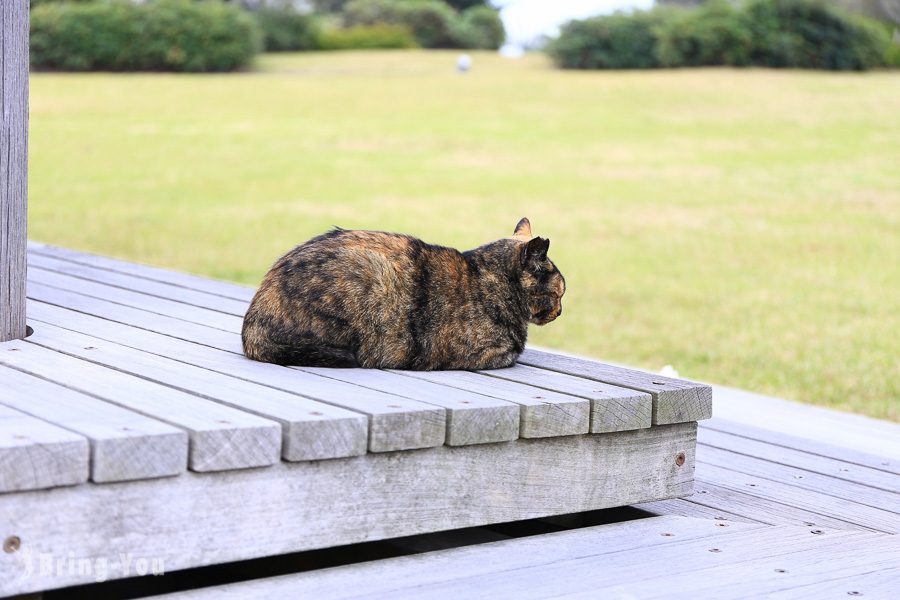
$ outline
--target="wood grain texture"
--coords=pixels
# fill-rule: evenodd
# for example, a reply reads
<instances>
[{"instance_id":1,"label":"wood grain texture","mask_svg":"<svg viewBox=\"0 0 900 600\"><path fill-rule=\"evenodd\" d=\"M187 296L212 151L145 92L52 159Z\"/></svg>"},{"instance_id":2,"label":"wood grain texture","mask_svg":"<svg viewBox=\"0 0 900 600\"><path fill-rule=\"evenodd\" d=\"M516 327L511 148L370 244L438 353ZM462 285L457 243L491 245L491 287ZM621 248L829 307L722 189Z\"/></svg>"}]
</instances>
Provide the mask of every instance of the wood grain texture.
<instances>
[{"instance_id":1,"label":"wood grain texture","mask_svg":"<svg viewBox=\"0 0 900 600\"><path fill-rule=\"evenodd\" d=\"M735 471L711 464L703 461L697 468L697 477L715 481L717 485L806 510L816 512L873 530L891 533L900 533L900 514L835 497L826 490L816 491L801 488L777 481Z\"/></svg>"},{"instance_id":2,"label":"wood grain texture","mask_svg":"<svg viewBox=\"0 0 900 600\"><path fill-rule=\"evenodd\" d=\"M255 293L255 288L234 283L197 276L185 273L117 259L31 241L27 243L29 253L43 255L83 265L104 269L109 271L131 275L187 289L200 291L249 303Z\"/></svg>"},{"instance_id":3,"label":"wood grain texture","mask_svg":"<svg viewBox=\"0 0 900 600\"><path fill-rule=\"evenodd\" d=\"M280 460L281 429L278 423L142 379L24 341L6 342L0 352L0 363L16 369L119 405L186 430L190 436L189 467L196 471L211 471L248 468L274 464ZM40 340L41 333L37 330L32 337Z\"/></svg>"},{"instance_id":4,"label":"wood grain texture","mask_svg":"<svg viewBox=\"0 0 900 600\"><path fill-rule=\"evenodd\" d=\"M653 398L652 424L660 424L697 421L710 418L712 414L712 389L709 385L665 377L642 371L609 365L590 360L561 355L530 349L526 349L519 359L522 364L594 380L649 393Z\"/></svg>"},{"instance_id":5,"label":"wood grain texture","mask_svg":"<svg viewBox=\"0 0 900 600\"><path fill-rule=\"evenodd\" d=\"M894 456L871 454L832 444L827 441L812 440L738 422L716 418L704 423L704 427L742 437L761 441L775 447L777 452L781 448L787 448L846 462L895 475L900 475L900 457Z\"/></svg>"},{"instance_id":6,"label":"wood grain texture","mask_svg":"<svg viewBox=\"0 0 900 600\"><path fill-rule=\"evenodd\" d=\"M169 358L241 380L261 385L273 391L277 390L320 401L365 415L369 421L369 451L378 452L436 446L444 443L446 419L443 409L380 392L276 365L254 362L239 354L173 338L163 334L135 328L131 326L33 301L30 306L36 320L79 331L147 353ZM100 308L119 314L113 307ZM165 323L163 331L169 331L171 324Z\"/></svg>"},{"instance_id":7,"label":"wood grain texture","mask_svg":"<svg viewBox=\"0 0 900 600\"><path fill-rule=\"evenodd\" d=\"M38 334L29 339L33 343L127 373L278 422L282 430L282 456L287 460L313 460L361 455L367 451L367 420L364 415L290 394L170 359L150 354L94 337L70 331L48 324L42 324Z\"/></svg>"},{"instance_id":8,"label":"wood grain texture","mask_svg":"<svg viewBox=\"0 0 900 600\"><path fill-rule=\"evenodd\" d=\"M28 257L29 268L46 270L142 293L190 305L214 310L239 317L243 317L248 305L245 301L232 299L202 291L194 290L133 275L126 274L72 262L32 252Z\"/></svg>"},{"instance_id":9,"label":"wood grain texture","mask_svg":"<svg viewBox=\"0 0 900 600\"><path fill-rule=\"evenodd\" d=\"M61 289L77 291L79 294L143 310L154 314L163 315L191 323L199 324L225 331L241 332L242 317L240 317L147 294L42 269L33 269L29 274L30 281Z\"/></svg>"},{"instance_id":10,"label":"wood grain texture","mask_svg":"<svg viewBox=\"0 0 900 600\"><path fill-rule=\"evenodd\" d=\"M766 598L773 600L845 600L849 597L863 596L867 598L890 599L897 595L900 578L900 564L891 567L835 578L822 576L818 581L797 587L791 587L770 592Z\"/></svg>"},{"instance_id":11,"label":"wood grain texture","mask_svg":"<svg viewBox=\"0 0 900 600\"><path fill-rule=\"evenodd\" d=\"M520 408L519 436L523 438L535 438L582 434L590 432L590 402L584 399L502 380L467 371L398 371L391 372L404 376L486 395L518 404Z\"/></svg>"},{"instance_id":12,"label":"wood grain texture","mask_svg":"<svg viewBox=\"0 0 900 600\"><path fill-rule=\"evenodd\" d=\"M703 463L713 466L815 492L819 492L854 503L891 512L898 515L898 526L900 526L900 494L866 486L861 484L791 467L718 448L703 446Z\"/></svg>"},{"instance_id":13,"label":"wood grain texture","mask_svg":"<svg viewBox=\"0 0 900 600\"><path fill-rule=\"evenodd\" d=\"M695 483L695 492L687 501L717 510L730 511L755 521L773 525L791 525L816 526L855 530L872 531L872 529L858 524L849 522L838 517L829 516L827 510L817 511L772 499L762 495L753 495L742 490L720 485L716 480L698 478ZM748 492L753 489L748 487Z\"/></svg>"},{"instance_id":14,"label":"wood grain texture","mask_svg":"<svg viewBox=\"0 0 900 600\"><path fill-rule=\"evenodd\" d=\"M746 552L739 535L722 538L714 557L692 561L690 567L673 573L666 569L650 568L642 580L625 583L605 582L591 592L602 596L624 590L638 598L671 598L672 589L685 597L708 598L769 598L771 593L818 583L828 578L836 584L839 580L850 577L864 579L867 573L900 565L900 542L895 537L872 534L855 534L834 537L826 535L807 536L806 544L796 547L793 552L785 553L781 548L773 549L770 556L760 555L759 549L753 548ZM570 597L577 598L594 598L599 597L585 591ZM848 597L846 589L843 597ZM800 531L801 540L804 532Z\"/></svg>"},{"instance_id":15,"label":"wood grain texture","mask_svg":"<svg viewBox=\"0 0 900 600\"><path fill-rule=\"evenodd\" d=\"M651 426L652 408L652 396L647 393L543 369L518 364L509 368L481 372L483 374L529 385L585 398L591 401L591 433L601 433L645 428Z\"/></svg>"},{"instance_id":16,"label":"wood grain texture","mask_svg":"<svg viewBox=\"0 0 900 600\"><path fill-rule=\"evenodd\" d=\"M42 302L127 325L131 327L152 332L163 333L171 337L215 348L223 348L238 355L242 352L240 340L229 332L165 316L87 296L70 291L50 287L28 279L28 298Z\"/></svg>"},{"instance_id":17,"label":"wood grain texture","mask_svg":"<svg viewBox=\"0 0 900 600\"><path fill-rule=\"evenodd\" d=\"M395 559L381 561L383 577L394 585L372 594L364 589L347 589L336 598L366 598L372 600L392 600L401 598L458 599L477 589L479 597L530 599L536 600L576 595L586 598L631 597L644 598L641 594L629 595L630 587L650 578L676 577L684 573L718 565L771 556L782 556L816 547L837 548L854 540L864 540L873 535L862 532L830 531L820 536L811 535L808 528L772 527L760 528L751 525L728 533L691 539L675 539L668 543L643 546L638 544L607 553L603 538L599 535L593 547L569 549L566 535L559 536L545 551L554 551L555 557L539 564L531 564L532 547L519 552L515 540L488 545L505 547L504 557L487 566L481 573L464 576L455 576L442 581L409 587L406 579L394 577L390 569ZM671 596L678 588L666 582L656 582L658 592ZM698 595L699 599L717 597L712 595ZM721 552L710 552L710 548L717 548ZM526 564L525 568L516 568L522 563Z\"/></svg>"},{"instance_id":18,"label":"wood grain texture","mask_svg":"<svg viewBox=\"0 0 900 600\"><path fill-rule=\"evenodd\" d=\"M846 461L825 456L819 454L768 443L758 440L710 428L722 422L719 418L703 423L698 432L698 442L703 445L724 450L786 466L890 492L900 495L900 476L892 473Z\"/></svg>"},{"instance_id":19,"label":"wood grain texture","mask_svg":"<svg viewBox=\"0 0 900 600\"><path fill-rule=\"evenodd\" d=\"M87 438L0 404L0 492L8 492L37 489L82 483L89 478L89 446Z\"/></svg>"},{"instance_id":20,"label":"wood grain texture","mask_svg":"<svg viewBox=\"0 0 900 600\"><path fill-rule=\"evenodd\" d=\"M86 437L90 442L90 479L96 483L152 478L179 474L187 469L188 439L185 432L165 423L7 367L0 367L0 381L3 387L0 403Z\"/></svg>"},{"instance_id":21,"label":"wood grain texture","mask_svg":"<svg viewBox=\"0 0 900 600\"><path fill-rule=\"evenodd\" d=\"M4 0L0 5L0 342L23 338L26 333L25 309L26 283L27 192L28 140L28 105L29 65L28 48L29 26L29 3L25 0Z\"/></svg>"},{"instance_id":22,"label":"wood grain texture","mask_svg":"<svg viewBox=\"0 0 900 600\"><path fill-rule=\"evenodd\" d=\"M508 441L519 438L519 405L501 400L426 381L417 380L388 372L370 369L343 369L303 368L304 371L363 387L381 391L444 408L447 414L446 443L453 446Z\"/></svg>"},{"instance_id":23,"label":"wood grain texture","mask_svg":"<svg viewBox=\"0 0 900 600\"><path fill-rule=\"evenodd\" d=\"M397 593L399 597L407 597L418 588L462 578L481 576L506 569L521 570L548 564L561 558L596 557L597 568L602 568L603 556L640 547L663 547L688 540L706 539L713 543L722 537L758 529L759 525L734 524L729 528L718 527L715 522L678 517L656 517L646 519L589 527L554 533L451 549L439 552L394 558L315 571L190 591L162 597L200 600L208 598L236 599L243 598L313 598L332 599L356 597L363 594L382 594ZM473 597L475 592L473 588L460 597Z\"/></svg>"},{"instance_id":24,"label":"wood grain texture","mask_svg":"<svg viewBox=\"0 0 900 600\"><path fill-rule=\"evenodd\" d=\"M602 508L688 494L691 488L696 424L680 424L649 429L593 436L574 436L462 447L443 446L426 450L378 454L327 461L283 463L267 469L231 471L212 476L188 472L178 478L139 481L115 486L90 485L56 490L51 494L29 493L0 495L0 535L18 535L33 553L48 552L61 557L74 550L81 557L117 557L121 551L164 558L167 571L315 548ZM86 582L91 575L40 576L21 579L22 566L15 556L0 554L0 596ZM687 461L679 468L673 459L678 452L685 452ZM44 518L48 514L67 514L65 521ZM198 499L202 499L203 510L197 510ZM112 569L111 579L122 576Z\"/></svg>"}]
</instances>

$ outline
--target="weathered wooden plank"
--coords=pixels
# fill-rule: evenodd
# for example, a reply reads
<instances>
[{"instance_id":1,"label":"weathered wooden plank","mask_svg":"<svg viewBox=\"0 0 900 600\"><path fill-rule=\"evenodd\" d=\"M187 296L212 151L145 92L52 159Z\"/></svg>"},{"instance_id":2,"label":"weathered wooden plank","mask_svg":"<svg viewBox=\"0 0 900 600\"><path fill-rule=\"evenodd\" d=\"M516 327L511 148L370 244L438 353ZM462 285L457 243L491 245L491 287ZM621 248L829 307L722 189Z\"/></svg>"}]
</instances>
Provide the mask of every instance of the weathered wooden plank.
<instances>
[{"instance_id":1,"label":"weathered wooden plank","mask_svg":"<svg viewBox=\"0 0 900 600\"><path fill-rule=\"evenodd\" d=\"M29 269L43 269L146 294L198 307L210 309L240 317L244 315L248 306L247 302L204 292L140 277L67 261L36 253L30 253L28 259Z\"/></svg>"},{"instance_id":2,"label":"weathered wooden plank","mask_svg":"<svg viewBox=\"0 0 900 600\"><path fill-rule=\"evenodd\" d=\"M366 597L373 600L421 597L437 600L464 597L467 590L478 590L481 596L533 600L581 594L593 598L612 596L609 588L628 590L631 585L648 577L674 577L684 572L721 564L725 559L738 556L745 560L782 555L808 549L812 544L835 547L866 536L863 532L833 531L821 536L812 536L806 528L769 527L745 530L712 538L708 537L622 550L611 553L604 552L602 537L589 555L571 555L566 548L564 538L554 545L557 556L555 561L520 569L514 567L524 559L510 543L504 561L494 565L491 571L476 576L456 577L440 582L410 588L405 580L394 578L394 589L373 594L366 593ZM678 587L657 583L658 588L670 595ZM381 564L387 576L391 576L388 565ZM721 552L710 552L710 548L716 548Z\"/></svg>"},{"instance_id":3,"label":"weathered wooden plank","mask_svg":"<svg viewBox=\"0 0 900 600\"><path fill-rule=\"evenodd\" d=\"M706 426L706 421L698 432L698 442L703 445L718 448L771 462L812 472L894 493L900 493L900 477L894 474L849 462L798 450L716 430ZM715 424L719 419L715 419L707 423Z\"/></svg>"},{"instance_id":4,"label":"weathered wooden plank","mask_svg":"<svg viewBox=\"0 0 900 600\"><path fill-rule=\"evenodd\" d=\"M710 418L712 414L712 391L711 386L684 380L669 378L642 371L613 366L585 359L566 356L530 349L526 349L519 359L520 363L650 393L653 398L653 424L697 421Z\"/></svg>"},{"instance_id":5,"label":"weathered wooden plank","mask_svg":"<svg viewBox=\"0 0 900 600\"><path fill-rule=\"evenodd\" d=\"M764 460L700 444L702 448L703 463L767 480L782 483L799 488L821 493L871 507L882 509L900 515L900 494L873 488L864 485L778 464Z\"/></svg>"},{"instance_id":6,"label":"weathered wooden plank","mask_svg":"<svg viewBox=\"0 0 900 600\"><path fill-rule=\"evenodd\" d=\"M86 438L6 406L0 404L0 492L30 490L82 483L87 480L89 472L89 444Z\"/></svg>"},{"instance_id":7,"label":"weathered wooden plank","mask_svg":"<svg viewBox=\"0 0 900 600\"><path fill-rule=\"evenodd\" d=\"M360 595L398 593L404 598L417 588L460 578L478 576L507 569L516 570L549 564L563 557L597 556L597 564L602 564L602 556L639 547L665 546L690 540L706 539L713 543L722 537L756 529L757 525L737 524L730 528L719 527L715 522L677 517L656 517L482 544L419 555L394 558L303 573L188 591L162 597L189 599L215 598L232 599L257 597L274 598L348 598ZM460 597L472 597L473 589Z\"/></svg>"},{"instance_id":8,"label":"weathered wooden plank","mask_svg":"<svg viewBox=\"0 0 900 600\"><path fill-rule=\"evenodd\" d=\"M755 521L772 525L798 525L869 531L874 531L873 529L835 517L829 516L826 509L821 512L798 507L771 499L764 496L752 495L741 490L723 486L716 480L697 478L694 493L688 500L693 503L719 510L729 511Z\"/></svg>"},{"instance_id":9,"label":"weathered wooden plank","mask_svg":"<svg viewBox=\"0 0 900 600\"><path fill-rule=\"evenodd\" d=\"M278 462L280 455L281 433L279 424L253 415L136 377L41 347L33 343L19 340L6 343L0 351L0 363L62 385L71 389L94 396L187 430L190 436L189 467L196 471L212 471L264 466ZM32 337L39 340L41 334L37 330Z\"/></svg>"},{"instance_id":10,"label":"weathered wooden plank","mask_svg":"<svg viewBox=\"0 0 900 600\"><path fill-rule=\"evenodd\" d=\"M345 408L369 416L369 451L378 452L436 446L444 443L446 417L442 409L395 396L279 366L251 361L239 354L193 343L127 325L33 301L28 305L36 321L44 321L82 332L145 352L165 357L240 379ZM164 333L179 333L172 323L155 321Z\"/></svg>"},{"instance_id":11,"label":"weathered wooden plank","mask_svg":"<svg viewBox=\"0 0 900 600\"><path fill-rule=\"evenodd\" d=\"M0 342L23 338L26 334L25 308L26 288L26 229L27 223L28 109L29 61L28 48L29 26L29 4L24 0L11 0L0 3L0 108Z\"/></svg>"},{"instance_id":12,"label":"weathered wooden plank","mask_svg":"<svg viewBox=\"0 0 900 600\"><path fill-rule=\"evenodd\" d=\"M637 429L651 426L652 406L652 396L647 393L543 369L522 365L514 365L513 367L482 372L483 374L529 385L585 398L591 401L591 433L599 433Z\"/></svg>"},{"instance_id":13,"label":"weathered wooden plank","mask_svg":"<svg viewBox=\"0 0 900 600\"><path fill-rule=\"evenodd\" d=\"M229 471L212 477L189 472L175 479L139 481L117 486L80 486L44 494L30 492L0 496L0 531L19 536L32 555L47 553L63 557L72 552L87 559L110 558L110 579L121 577L114 564L120 552L163 559L167 571L315 548L596 509L683 495L691 490L696 424L690 423L594 436L573 436L461 447L443 446L425 451L387 453L327 461L281 463L268 469ZM67 586L90 581L91 574L35 575L27 579L17 577L23 565L12 555L0 555L0 595ZM673 457L684 451L686 461L679 467ZM140 515L140 529L136 532L131 515ZM66 520L45 518L47 514L66 514ZM198 499L202 499L203 511L196 510Z\"/></svg>"},{"instance_id":14,"label":"weathered wooden plank","mask_svg":"<svg viewBox=\"0 0 900 600\"><path fill-rule=\"evenodd\" d=\"M90 479L95 482L113 482L175 475L187 470L188 440L185 432L159 421L7 367L0 367L0 381L3 387L0 404L4 405L84 436L90 441Z\"/></svg>"},{"instance_id":15,"label":"weathered wooden plank","mask_svg":"<svg viewBox=\"0 0 900 600\"><path fill-rule=\"evenodd\" d=\"M585 590L566 598L596 598L623 591L636 598L671 598L671 590L677 590L680 596L703 598L768 598L771 593L832 579L835 584L842 578L864 575L874 570L885 569L900 564L900 541L896 537L872 534L862 535L857 534L848 539L834 540L820 536L823 542L810 543L808 548L802 548L785 555L780 549L774 552L775 556L749 556L737 551L741 546L735 543L740 536L729 536L722 539L712 560L701 560L702 568L694 561L674 574L649 564L644 577L624 583L604 581L591 591Z\"/></svg>"},{"instance_id":16,"label":"weathered wooden plank","mask_svg":"<svg viewBox=\"0 0 900 600\"><path fill-rule=\"evenodd\" d=\"M837 448L845 448L864 453L895 458L895 467L900 457L900 424L861 415L769 396L719 385L713 385L713 392L717 399L716 416L735 422L815 442L827 441L827 445Z\"/></svg>"},{"instance_id":17,"label":"weathered wooden plank","mask_svg":"<svg viewBox=\"0 0 900 600\"><path fill-rule=\"evenodd\" d=\"M153 332L162 332L172 337L216 348L224 348L239 355L242 351L240 341L232 333L149 312L64 290L43 285L29 279L28 286L28 298L89 315L95 315L111 321L128 325L133 329L137 328Z\"/></svg>"},{"instance_id":18,"label":"weathered wooden plank","mask_svg":"<svg viewBox=\"0 0 900 600\"><path fill-rule=\"evenodd\" d=\"M242 317L235 316L134 291L42 269L32 269L28 277L29 281L78 293L92 298L104 300L189 322L227 331L241 331Z\"/></svg>"},{"instance_id":19,"label":"weathered wooden plank","mask_svg":"<svg viewBox=\"0 0 900 600\"><path fill-rule=\"evenodd\" d=\"M467 371L391 371L400 375L486 395L511 402L520 406L519 436L525 438L536 438L589 433L591 403L585 399L544 390L536 390L532 387Z\"/></svg>"},{"instance_id":20,"label":"weathered wooden plank","mask_svg":"<svg viewBox=\"0 0 900 600\"><path fill-rule=\"evenodd\" d=\"M822 576L819 580L807 585L772 591L767 594L767 599L782 600L845 600L849 597L863 596L867 598L888 599L896 597L898 593L898 581L900 581L900 562L898 565L882 569L864 572L834 579Z\"/></svg>"},{"instance_id":21,"label":"weathered wooden plank","mask_svg":"<svg viewBox=\"0 0 900 600\"><path fill-rule=\"evenodd\" d=\"M635 505L634 507L652 514L662 516L677 516L701 519L713 519L726 522L749 523L760 523L760 521L735 513L694 503L687 499L669 499Z\"/></svg>"},{"instance_id":22,"label":"weathered wooden plank","mask_svg":"<svg viewBox=\"0 0 900 600\"><path fill-rule=\"evenodd\" d=\"M234 283L197 276L184 273L93 254L72 250L35 242L28 242L28 252L34 254L39 254L120 273L133 275L147 279L243 301L250 302L256 289Z\"/></svg>"},{"instance_id":23,"label":"weathered wooden plank","mask_svg":"<svg viewBox=\"0 0 900 600\"><path fill-rule=\"evenodd\" d=\"M39 327L40 334L29 338L33 343L124 372L278 422L282 430L282 456L287 460L312 460L362 455L367 451L367 419L364 415L290 394L173 360L44 323Z\"/></svg>"},{"instance_id":24,"label":"weathered wooden plank","mask_svg":"<svg viewBox=\"0 0 900 600\"><path fill-rule=\"evenodd\" d=\"M670 541L643 546L607 547L605 536L595 533L592 545L579 544L576 532L566 532L529 539L518 539L465 548L359 564L165 596L169 598L221 598L258 597L275 598L312 597L333 599L363 597L368 599L451 598L467 597L475 589L480 597L542 599L546 598L671 597L675 590L680 597L683 590L699 587L708 593L695 595L704 598L731 598L737 595L719 594L715 588L730 584L743 587L744 594L755 590L756 578L745 572L743 577L715 578L716 572L747 563L765 564L772 576L781 575L770 564L786 561L805 562L812 556L832 556L843 546L857 552L876 537L875 545L887 546L879 535L837 531L814 537L806 528L773 527L759 528L746 524L744 529L697 537L673 537ZM772 581L785 582L786 576ZM544 542L538 549L533 542Z\"/></svg>"},{"instance_id":25,"label":"weathered wooden plank","mask_svg":"<svg viewBox=\"0 0 900 600\"><path fill-rule=\"evenodd\" d=\"M417 380L388 372L369 369L342 369L302 368L303 371L371 389L381 391L444 408L447 414L446 443L453 446L508 441L519 438L519 406L505 401L425 381Z\"/></svg>"},{"instance_id":26,"label":"weathered wooden plank","mask_svg":"<svg viewBox=\"0 0 900 600\"><path fill-rule=\"evenodd\" d=\"M775 501L802 509L817 512L871 529L891 533L900 532L900 515L881 509L875 508L822 493L734 471L703 462L697 465L696 474L698 478L715 481L717 485Z\"/></svg>"},{"instance_id":27,"label":"weathered wooden plank","mask_svg":"<svg viewBox=\"0 0 900 600\"><path fill-rule=\"evenodd\" d=\"M870 454L831 444L826 442L797 437L770 430L718 418L704 423L705 427L730 434L758 440L775 445L848 462L893 474L900 474L900 459Z\"/></svg>"}]
</instances>

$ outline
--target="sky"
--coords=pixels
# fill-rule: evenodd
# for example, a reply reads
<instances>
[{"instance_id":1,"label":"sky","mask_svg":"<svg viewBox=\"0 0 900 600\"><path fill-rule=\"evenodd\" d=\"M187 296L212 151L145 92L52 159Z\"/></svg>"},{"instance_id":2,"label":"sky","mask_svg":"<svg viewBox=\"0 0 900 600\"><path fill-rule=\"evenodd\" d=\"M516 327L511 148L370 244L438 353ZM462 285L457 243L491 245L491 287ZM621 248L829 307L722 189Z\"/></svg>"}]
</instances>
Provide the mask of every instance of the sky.
<instances>
[{"instance_id":1,"label":"sky","mask_svg":"<svg viewBox=\"0 0 900 600\"><path fill-rule=\"evenodd\" d=\"M544 34L554 35L559 25L569 20L594 15L611 13L617 10L636 8L650 8L655 0L494 0L493 5L502 7L501 14L507 33L508 42L517 45L527 44Z\"/></svg>"}]
</instances>

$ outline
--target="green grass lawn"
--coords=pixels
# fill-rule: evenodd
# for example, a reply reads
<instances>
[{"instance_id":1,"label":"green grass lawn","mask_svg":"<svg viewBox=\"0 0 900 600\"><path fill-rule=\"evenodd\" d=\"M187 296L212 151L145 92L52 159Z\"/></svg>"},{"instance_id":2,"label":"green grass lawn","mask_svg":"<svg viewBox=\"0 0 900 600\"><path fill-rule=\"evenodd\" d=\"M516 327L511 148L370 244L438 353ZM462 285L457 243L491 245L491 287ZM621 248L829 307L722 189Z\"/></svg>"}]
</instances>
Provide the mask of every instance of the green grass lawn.
<instances>
[{"instance_id":1,"label":"green grass lawn","mask_svg":"<svg viewBox=\"0 0 900 600\"><path fill-rule=\"evenodd\" d=\"M717 69L644 72L566 72L555 70L539 55L513 61L486 54L474 55L474 71L464 77L454 73L455 53L413 51L264 56L256 72L227 75L33 74L31 94L30 233L32 239L256 285L277 255L332 225L408 232L435 243L467 248L508 234L521 215L530 216L536 233L552 239L551 254L569 280L564 317L546 327L531 329L534 343L656 370L671 363L681 375L900 421L900 73L846 74Z\"/></svg>"}]
</instances>

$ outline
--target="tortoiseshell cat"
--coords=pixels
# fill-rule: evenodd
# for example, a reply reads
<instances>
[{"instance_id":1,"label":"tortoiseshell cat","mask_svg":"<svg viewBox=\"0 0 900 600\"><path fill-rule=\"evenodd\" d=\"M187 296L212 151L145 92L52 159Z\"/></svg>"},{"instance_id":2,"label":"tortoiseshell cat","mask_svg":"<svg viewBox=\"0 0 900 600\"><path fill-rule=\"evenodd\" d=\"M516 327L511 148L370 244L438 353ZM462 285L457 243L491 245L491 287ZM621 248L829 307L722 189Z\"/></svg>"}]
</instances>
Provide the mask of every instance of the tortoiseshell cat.
<instances>
[{"instance_id":1,"label":"tortoiseshell cat","mask_svg":"<svg viewBox=\"0 0 900 600\"><path fill-rule=\"evenodd\" d=\"M426 243L410 236L382 232L335 229L298 246L279 259L265 277L245 316L242 333L244 352L250 359L286 365L411 369L416 370L457 369L490 369L511 366L524 349L529 322L544 326L562 314L561 299L565 291L565 279L547 255L550 240L532 236L529 220L523 217L511 236L465 252Z\"/></svg>"}]
</instances>

